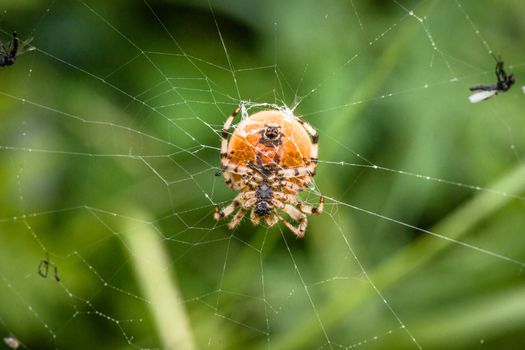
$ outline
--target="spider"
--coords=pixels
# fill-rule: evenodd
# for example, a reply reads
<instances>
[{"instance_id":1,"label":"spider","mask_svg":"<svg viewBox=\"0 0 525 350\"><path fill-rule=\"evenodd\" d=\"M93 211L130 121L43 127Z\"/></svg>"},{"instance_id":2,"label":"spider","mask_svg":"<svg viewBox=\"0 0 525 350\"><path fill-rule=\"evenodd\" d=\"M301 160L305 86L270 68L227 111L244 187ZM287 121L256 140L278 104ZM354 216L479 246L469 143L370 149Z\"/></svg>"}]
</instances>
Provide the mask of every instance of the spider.
<instances>
[{"instance_id":1,"label":"spider","mask_svg":"<svg viewBox=\"0 0 525 350\"><path fill-rule=\"evenodd\" d=\"M19 39L16 31L12 33L12 43L8 49L4 44L0 43L0 67L3 67L12 65L15 63L17 56L27 51L31 51L35 49L35 47L29 45L33 38L30 38L21 43Z\"/></svg>"},{"instance_id":2,"label":"spider","mask_svg":"<svg viewBox=\"0 0 525 350\"><path fill-rule=\"evenodd\" d=\"M516 80L513 74L507 75L504 69L504 62L500 59L496 58L496 62L497 62L495 71L497 79L497 83L493 85L486 86L482 85L470 87L470 91L477 91L477 93L473 94L469 97L470 102L475 103L488 99L500 93L508 91L516 81Z\"/></svg>"},{"instance_id":3,"label":"spider","mask_svg":"<svg viewBox=\"0 0 525 350\"><path fill-rule=\"evenodd\" d=\"M303 237L307 226L307 214L319 214L323 211L324 199L321 194L318 207L307 205L296 194L307 188L316 172L319 136L316 130L303 120L295 116L288 111L275 109L261 111L250 116L241 121L228 142L228 132L234 119L242 108L238 106L227 119L222 129L221 158L221 167L225 182L231 189L241 192L233 199L231 204L221 210L216 206L214 217L218 221L238 211L228 225L230 229L235 228L247 212L251 210L250 218L253 224L259 225L263 219L269 227L273 226L280 220L299 238ZM281 215L278 209L299 223L295 227Z\"/></svg>"}]
</instances>

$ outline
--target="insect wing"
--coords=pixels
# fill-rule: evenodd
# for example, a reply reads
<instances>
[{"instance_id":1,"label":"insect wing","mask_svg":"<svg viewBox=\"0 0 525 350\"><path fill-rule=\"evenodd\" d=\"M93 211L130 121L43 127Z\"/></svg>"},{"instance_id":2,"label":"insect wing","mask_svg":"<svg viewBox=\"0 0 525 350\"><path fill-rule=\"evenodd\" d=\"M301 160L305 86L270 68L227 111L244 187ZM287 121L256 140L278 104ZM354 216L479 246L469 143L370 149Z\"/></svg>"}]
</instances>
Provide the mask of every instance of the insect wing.
<instances>
[{"instance_id":1,"label":"insect wing","mask_svg":"<svg viewBox=\"0 0 525 350\"><path fill-rule=\"evenodd\" d=\"M497 95L498 93L498 91L494 90L492 91L481 91L473 94L469 96L469 101L472 103L478 103L478 102L486 100Z\"/></svg>"},{"instance_id":2,"label":"insect wing","mask_svg":"<svg viewBox=\"0 0 525 350\"><path fill-rule=\"evenodd\" d=\"M17 56L26 52L32 51L36 49L36 47L30 45L33 39L33 37L31 37L27 39L20 43L18 51Z\"/></svg>"}]
</instances>

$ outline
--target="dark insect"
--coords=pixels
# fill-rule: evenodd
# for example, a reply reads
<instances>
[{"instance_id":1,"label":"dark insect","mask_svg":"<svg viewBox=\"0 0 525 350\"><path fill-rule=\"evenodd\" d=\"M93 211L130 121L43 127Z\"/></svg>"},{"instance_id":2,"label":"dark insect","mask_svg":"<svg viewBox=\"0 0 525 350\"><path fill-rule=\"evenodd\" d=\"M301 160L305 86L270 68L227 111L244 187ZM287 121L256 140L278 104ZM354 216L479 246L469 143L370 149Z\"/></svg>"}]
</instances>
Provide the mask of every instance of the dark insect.
<instances>
[{"instance_id":1,"label":"dark insect","mask_svg":"<svg viewBox=\"0 0 525 350\"><path fill-rule=\"evenodd\" d=\"M54 279L58 282L60 282L60 278L58 274L58 270L57 266L49 261L49 255L50 254L46 253L46 259L42 260L39 265L38 270L38 274L43 278L47 278L49 273L49 268L51 267L54 271Z\"/></svg>"},{"instance_id":2,"label":"dark insect","mask_svg":"<svg viewBox=\"0 0 525 350\"><path fill-rule=\"evenodd\" d=\"M496 62L497 62L495 71L497 79L496 84L492 85L482 85L470 87L470 91L478 91L469 97L470 102L475 103L488 99L499 94L500 93L508 91L516 81L516 80L513 74L507 75L504 69L504 62L500 59L496 58Z\"/></svg>"},{"instance_id":3,"label":"dark insect","mask_svg":"<svg viewBox=\"0 0 525 350\"><path fill-rule=\"evenodd\" d=\"M15 30L12 35L12 43L7 47L2 43L0 43L0 67L10 66L14 64L17 57L21 54L25 52L34 50L36 48L28 44L33 40L30 38L25 41L21 43Z\"/></svg>"}]
</instances>

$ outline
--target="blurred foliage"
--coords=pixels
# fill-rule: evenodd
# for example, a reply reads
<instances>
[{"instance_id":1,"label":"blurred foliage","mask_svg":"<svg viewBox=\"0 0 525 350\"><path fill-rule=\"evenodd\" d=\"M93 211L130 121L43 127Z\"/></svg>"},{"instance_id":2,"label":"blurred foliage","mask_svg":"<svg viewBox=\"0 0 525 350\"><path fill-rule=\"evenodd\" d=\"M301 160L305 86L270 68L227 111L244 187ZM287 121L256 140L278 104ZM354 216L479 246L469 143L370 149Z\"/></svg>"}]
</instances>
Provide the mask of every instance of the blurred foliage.
<instances>
[{"instance_id":1,"label":"blurred foliage","mask_svg":"<svg viewBox=\"0 0 525 350\"><path fill-rule=\"evenodd\" d=\"M143 296L146 279L136 276L131 262L148 264L148 254L127 245L125 238L146 223L159 235L170 258L170 266L149 266L152 276L168 272L178 285L193 336L199 348L226 349L314 349L358 346L370 349L416 348L406 330L426 349L520 348L525 340L525 310L522 263L525 258L525 118L525 97L519 89L525 76L523 2L519 1L307 1L147 1L4 1L0 7L0 40L6 44L15 29L22 38L33 37L37 50L20 56L14 66L0 69L0 332L0 337L14 335L29 348L91 349L162 348L161 333L150 310L163 303ZM295 111L320 131L320 160L315 189L328 197L326 213L310 219L305 239L297 240L283 227L254 227L247 219L233 232L212 219L214 203L226 204L235 196L215 174L219 161L220 127L240 100L292 105L301 102ZM469 85L494 83L494 62L486 45L504 58L508 71L517 74L518 86L492 100L474 105L468 103ZM61 283L39 277L36 269L47 253L59 270ZM176 328L184 314L165 320ZM303 195L311 203L317 201L318 192Z\"/></svg>"}]
</instances>

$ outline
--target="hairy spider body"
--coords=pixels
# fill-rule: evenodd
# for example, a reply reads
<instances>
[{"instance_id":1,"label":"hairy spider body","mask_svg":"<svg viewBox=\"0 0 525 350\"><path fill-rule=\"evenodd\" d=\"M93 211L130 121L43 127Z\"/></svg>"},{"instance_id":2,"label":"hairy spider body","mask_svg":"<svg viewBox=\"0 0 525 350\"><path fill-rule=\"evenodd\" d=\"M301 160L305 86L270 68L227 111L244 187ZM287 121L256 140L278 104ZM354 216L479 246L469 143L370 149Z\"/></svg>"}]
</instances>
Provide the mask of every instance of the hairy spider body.
<instances>
[{"instance_id":1,"label":"hairy spider body","mask_svg":"<svg viewBox=\"0 0 525 350\"><path fill-rule=\"evenodd\" d=\"M270 227L280 220L299 237L303 237L307 224L306 214L318 214L322 212L324 199L321 195L319 207L313 207L302 202L296 195L307 187L315 173L317 162L317 148L318 134L310 125L288 112L280 110L267 110L256 113L243 120L235 129L229 141L228 132L233 120L240 110L238 107L227 120L222 131L221 158L221 166L226 184L232 189L240 192L230 205L222 210L216 207L215 218L219 220L231 214L239 208L236 214L229 224L230 229L236 227L247 211L251 210L250 219L256 226L263 219ZM298 227L293 226L281 216L277 209L282 211L299 223Z\"/></svg>"}]
</instances>

